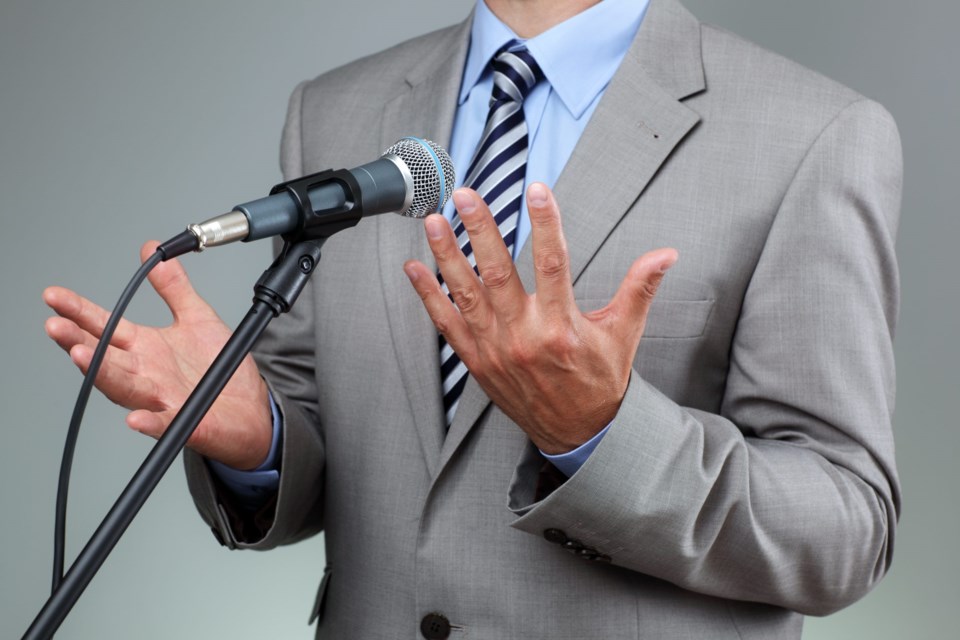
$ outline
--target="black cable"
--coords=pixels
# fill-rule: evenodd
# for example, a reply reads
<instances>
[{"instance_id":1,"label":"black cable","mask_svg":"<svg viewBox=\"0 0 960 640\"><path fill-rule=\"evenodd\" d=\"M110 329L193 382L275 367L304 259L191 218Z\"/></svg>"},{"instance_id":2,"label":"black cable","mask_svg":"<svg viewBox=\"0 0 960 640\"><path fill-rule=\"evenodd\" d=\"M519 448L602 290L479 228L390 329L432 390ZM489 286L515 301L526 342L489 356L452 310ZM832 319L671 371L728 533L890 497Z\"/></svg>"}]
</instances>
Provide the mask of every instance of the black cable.
<instances>
[{"instance_id":1,"label":"black cable","mask_svg":"<svg viewBox=\"0 0 960 640\"><path fill-rule=\"evenodd\" d=\"M51 593L55 592L64 576L65 533L68 489L73 457L84 412L97 375L110 342L126 308L147 275L157 264L166 259L165 253L159 249L143 263L122 293L104 329L79 392L68 429L60 470L56 505L53 571Z\"/></svg>"},{"instance_id":2,"label":"black cable","mask_svg":"<svg viewBox=\"0 0 960 640\"><path fill-rule=\"evenodd\" d=\"M285 249L281 256L261 277L256 286L253 305L151 451L62 579L59 586L44 605L25 634L22 640L50 640L127 528L187 442L190 436L272 319L289 310L303 289L319 261L324 237L298 243L293 251Z\"/></svg>"}]
</instances>

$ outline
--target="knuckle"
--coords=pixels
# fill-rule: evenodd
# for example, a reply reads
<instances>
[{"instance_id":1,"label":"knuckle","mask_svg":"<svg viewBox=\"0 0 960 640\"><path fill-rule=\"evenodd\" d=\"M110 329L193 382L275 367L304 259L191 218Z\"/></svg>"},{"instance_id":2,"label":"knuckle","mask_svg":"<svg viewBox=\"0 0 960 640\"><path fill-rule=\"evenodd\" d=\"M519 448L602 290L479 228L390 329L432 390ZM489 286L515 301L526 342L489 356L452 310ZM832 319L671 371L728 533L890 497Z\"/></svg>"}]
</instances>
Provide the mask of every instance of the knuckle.
<instances>
[{"instance_id":1,"label":"knuckle","mask_svg":"<svg viewBox=\"0 0 960 640\"><path fill-rule=\"evenodd\" d=\"M469 236L472 237L479 233L485 233L489 228L493 218L489 218L480 216L471 216L468 218L460 218Z\"/></svg>"},{"instance_id":2,"label":"knuckle","mask_svg":"<svg viewBox=\"0 0 960 640\"><path fill-rule=\"evenodd\" d=\"M568 271L568 257L565 250L545 250L538 253L535 258L535 268L540 275L551 279L563 276Z\"/></svg>"},{"instance_id":3,"label":"knuckle","mask_svg":"<svg viewBox=\"0 0 960 640\"><path fill-rule=\"evenodd\" d=\"M76 309L76 316L78 319L83 318L93 318L94 316L93 309L90 303L85 299L81 298L78 303Z\"/></svg>"},{"instance_id":4,"label":"knuckle","mask_svg":"<svg viewBox=\"0 0 960 640\"><path fill-rule=\"evenodd\" d=\"M563 359L570 355L575 350L577 342L576 337L572 329L564 325L555 325L548 328L543 334L544 348L550 353Z\"/></svg>"},{"instance_id":5,"label":"knuckle","mask_svg":"<svg viewBox=\"0 0 960 640\"><path fill-rule=\"evenodd\" d=\"M659 278L656 279L648 280L642 283L640 287L640 296L644 301L649 302L653 300L658 290L660 282Z\"/></svg>"},{"instance_id":6,"label":"knuckle","mask_svg":"<svg viewBox=\"0 0 960 640\"><path fill-rule=\"evenodd\" d=\"M482 383L489 379L498 377L504 370L500 365L500 361L496 353L483 348L477 349L470 349L462 348L457 353L463 363L467 368L470 375L474 377L478 382Z\"/></svg>"},{"instance_id":7,"label":"knuckle","mask_svg":"<svg viewBox=\"0 0 960 640\"><path fill-rule=\"evenodd\" d=\"M439 315L441 316L435 316L433 319L434 324L439 333L443 335L446 338L450 337L448 335L451 326L449 320L445 316Z\"/></svg>"},{"instance_id":8,"label":"knuckle","mask_svg":"<svg viewBox=\"0 0 960 640\"><path fill-rule=\"evenodd\" d=\"M528 366L532 362L531 351L527 343L520 341L512 341L507 349L507 355L510 361L521 367Z\"/></svg>"},{"instance_id":9,"label":"knuckle","mask_svg":"<svg viewBox=\"0 0 960 640\"><path fill-rule=\"evenodd\" d=\"M462 313L469 313L478 307L480 299L475 289L471 287L462 287L449 290L454 303Z\"/></svg>"},{"instance_id":10,"label":"knuckle","mask_svg":"<svg viewBox=\"0 0 960 640\"><path fill-rule=\"evenodd\" d=\"M444 244L440 244L432 246L432 252L438 264L445 264L450 262L455 256L455 252L451 246Z\"/></svg>"},{"instance_id":11,"label":"knuckle","mask_svg":"<svg viewBox=\"0 0 960 640\"><path fill-rule=\"evenodd\" d=\"M498 264L487 268L481 271L481 278L484 284L487 288L496 290L504 288L512 280L514 271L511 264L510 267Z\"/></svg>"},{"instance_id":12,"label":"knuckle","mask_svg":"<svg viewBox=\"0 0 960 640\"><path fill-rule=\"evenodd\" d=\"M438 291L434 289L429 287L416 287L415 290L420 298L424 303L429 303L433 301L437 292Z\"/></svg>"}]
</instances>

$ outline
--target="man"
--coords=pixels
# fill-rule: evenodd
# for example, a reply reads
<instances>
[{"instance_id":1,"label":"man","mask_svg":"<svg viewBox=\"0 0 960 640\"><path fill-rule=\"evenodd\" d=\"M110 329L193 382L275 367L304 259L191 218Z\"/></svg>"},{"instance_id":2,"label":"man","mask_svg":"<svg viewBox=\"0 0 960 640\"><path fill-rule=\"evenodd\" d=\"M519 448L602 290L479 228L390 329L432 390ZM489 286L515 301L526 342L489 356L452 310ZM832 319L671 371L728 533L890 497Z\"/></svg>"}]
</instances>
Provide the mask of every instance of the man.
<instances>
[{"instance_id":1,"label":"man","mask_svg":"<svg viewBox=\"0 0 960 640\"><path fill-rule=\"evenodd\" d=\"M450 145L466 188L455 193L457 212L428 218L424 225L385 215L334 236L325 246L323 264L292 312L276 321L192 438L186 471L199 509L223 545L265 549L324 531L328 561L314 613L320 637L633 638L798 638L804 614L825 615L860 598L888 569L899 502L891 430L893 395L892 335L899 287L893 250L902 181L896 128L885 110L853 92L693 18L674 0L486 0L465 23L408 42L298 86L291 98L281 158L286 177L367 161L403 135L422 135ZM130 427L158 437L227 332L190 286L180 266L166 263L151 278L176 320L163 331L122 324L97 384L113 399L131 408ZM85 369L105 314L72 292L50 288L45 298L62 317L48 321L48 332Z\"/></svg>"}]
</instances>

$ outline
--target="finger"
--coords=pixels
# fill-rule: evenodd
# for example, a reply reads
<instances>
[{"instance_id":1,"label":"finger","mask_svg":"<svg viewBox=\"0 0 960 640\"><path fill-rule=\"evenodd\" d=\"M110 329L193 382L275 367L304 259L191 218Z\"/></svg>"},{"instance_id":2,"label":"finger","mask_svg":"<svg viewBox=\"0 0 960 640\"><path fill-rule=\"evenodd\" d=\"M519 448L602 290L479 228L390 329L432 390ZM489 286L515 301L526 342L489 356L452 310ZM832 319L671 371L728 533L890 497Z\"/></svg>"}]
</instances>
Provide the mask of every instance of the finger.
<instances>
[{"instance_id":1,"label":"finger","mask_svg":"<svg viewBox=\"0 0 960 640\"><path fill-rule=\"evenodd\" d=\"M541 183L534 183L527 189L527 200L529 216L531 224L532 246L536 283L536 298L543 311L552 316L569 314L575 307L569 263L569 256L565 239L563 234L559 209L553 196L549 189Z\"/></svg>"},{"instance_id":2,"label":"finger","mask_svg":"<svg viewBox=\"0 0 960 640\"><path fill-rule=\"evenodd\" d=\"M103 329L110 317L110 313L98 305L68 289L52 286L44 290L43 297L46 304L60 316L72 322L81 329L98 340L102 335ZM126 349L134 342L137 330L136 325L128 321L120 319L110 344L119 348Z\"/></svg>"},{"instance_id":3,"label":"finger","mask_svg":"<svg viewBox=\"0 0 960 640\"><path fill-rule=\"evenodd\" d=\"M161 413L141 409L133 411L126 416L126 423L130 428L143 434L155 438L161 437L168 425L168 421L163 418Z\"/></svg>"},{"instance_id":4,"label":"finger","mask_svg":"<svg viewBox=\"0 0 960 640\"><path fill-rule=\"evenodd\" d=\"M126 418L126 424L133 430L158 440L165 432L176 416L177 410L173 409L161 411L153 411L143 409L130 412ZM187 446L206 456L208 451L212 454L213 450L207 447L212 442L223 441L223 437L217 434L209 435L210 423L202 422L187 440Z\"/></svg>"},{"instance_id":5,"label":"finger","mask_svg":"<svg viewBox=\"0 0 960 640\"><path fill-rule=\"evenodd\" d=\"M130 352L109 346L104 354L98 374L98 380L101 373L109 368L118 381L125 381L124 376L130 376L139 375L137 364L137 357ZM91 344L76 344L66 350L75 363L79 361L85 363L81 370L85 374L97 347L100 345L95 341Z\"/></svg>"},{"instance_id":6,"label":"finger","mask_svg":"<svg viewBox=\"0 0 960 640\"><path fill-rule=\"evenodd\" d=\"M91 354L95 351L99 344L99 340L80 328L70 320L58 317L53 317L46 320L45 327L48 336L53 340L65 351L69 354L75 347L80 347ZM119 366L128 373L133 373L133 356L128 352L110 345L104 357L106 366L106 358L110 358L110 366Z\"/></svg>"},{"instance_id":7,"label":"finger","mask_svg":"<svg viewBox=\"0 0 960 640\"><path fill-rule=\"evenodd\" d=\"M81 329L71 320L58 316L54 316L47 319L44 326L47 335L59 346L65 351L69 352L73 347L79 344L84 345L91 349L95 349L98 342L96 338L87 332Z\"/></svg>"},{"instance_id":8,"label":"finger","mask_svg":"<svg viewBox=\"0 0 960 640\"><path fill-rule=\"evenodd\" d=\"M470 189L459 189L453 195L457 210L466 230L482 283L488 294L495 313L508 322L522 312L526 294L499 227L485 202L476 192Z\"/></svg>"},{"instance_id":9,"label":"finger","mask_svg":"<svg viewBox=\"0 0 960 640\"><path fill-rule=\"evenodd\" d=\"M95 381L96 387L113 402L130 409L140 409L161 410L166 408L161 401L156 384L151 380L136 374L130 355L109 347ZM93 356L93 350L84 345L76 345L69 352L71 359L85 376L88 372Z\"/></svg>"},{"instance_id":10,"label":"finger","mask_svg":"<svg viewBox=\"0 0 960 640\"><path fill-rule=\"evenodd\" d=\"M634 340L639 341L643 331L650 306L666 272L678 259L677 250L670 248L663 248L646 253L634 262L628 272L610 303L601 313L608 312L611 321L626 335Z\"/></svg>"},{"instance_id":11,"label":"finger","mask_svg":"<svg viewBox=\"0 0 960 640\"><path fill-rule=\"evenodd\" d=\"M437 213L426 217L424 224L429 244L443 278L445 284L464 321L469 325L474 332L484 332L490 327L494 316L481 283L469 262L461 250L447 220Z\"/></svg>"},{"instance_id":12,"label":"finger","mask_svg":"<svg viewBox=\"0 0 960 640\"><path fill-rule=\"evenodd\" d=\"M48 335L65 351L71 355L71 360L75 357L86 365L80 370L85 373L100 341L81 329L70 320L58 317L52 317L47 320L45 327ZM134 371L134 356L127 352L111 346L107 349L101 367L101 372L105 367L118 368L126 375L132 375ZM72 353L77 349L76 356Z\"/></svg>"},{"instance_id":13,"label":"finger","mask_svg":"<svg viewBox=\"0 0 960 640\"><path fill-rule=\"evenodd\" d=\"M195 291L180 261L176 259L171 259L156 266L148 276L151 284L170 309L175 322L187 319L215 315L212 309ZM159 243L150 240L141 247L141 260L146 261L156 250Z\"/></svg>"},{"instance_id":14,"label":"finger","mask_svg":"<svg viewBox=\"0 0 960 640\"><path fill-rule=\"evenodd\" d=\"M434 325L464 363L471 362L476 349L475 338L461 315L441 288L433 272L421 262L411 260L404 263L404 270L408 278L421 299Z\"/></svg>"}]
</instances>

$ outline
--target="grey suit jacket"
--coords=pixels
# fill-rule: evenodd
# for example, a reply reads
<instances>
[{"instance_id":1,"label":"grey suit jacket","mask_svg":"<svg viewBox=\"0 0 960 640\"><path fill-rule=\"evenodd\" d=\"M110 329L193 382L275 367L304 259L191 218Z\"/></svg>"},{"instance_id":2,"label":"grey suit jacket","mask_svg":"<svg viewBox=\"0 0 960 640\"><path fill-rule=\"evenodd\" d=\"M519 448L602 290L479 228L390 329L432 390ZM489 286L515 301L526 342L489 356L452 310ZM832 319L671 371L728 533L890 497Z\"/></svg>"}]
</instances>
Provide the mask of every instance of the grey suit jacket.
<instances>
[{"instance_id":1,"label":"grey suit jacket","mask_svg":"<svg viewBox=\"0 0 960 640\"><path fill-rule=\"evenodd\" d=\"M236 524L229 502L198 457L187 455L188 479L200 513L229 547L266 549L324 531L328 563L318 603L320 638L416 638L422 616L439 611L454 624L454 638L798 638L803 614L826 615L862 597L889 568L899 503L891 427L894 393L892 335L899 301L894 246L901 191L901 152L894 122L880 106L800 66L698 21L674 0L653 0L644 24L555 187L570 248L576 298L585 311L607 303L635 257L655 247L674 246L681 254L655 299L621 410L601 445L575 476L561 482L519 429L469 380L449 434L444 432L435 330L400 268L406 258L431 261L421 224L395 215L366 220L328 241L320 268L294 310L274 323L256 355L284 416L283 456L279 495L262 532ZM404 134L449 141L470 21L396 46L296 87L281 144L286 177L368 161ZM529 242L517 261L529 290L532 266Z\"/></svg>"}]
</instances>

